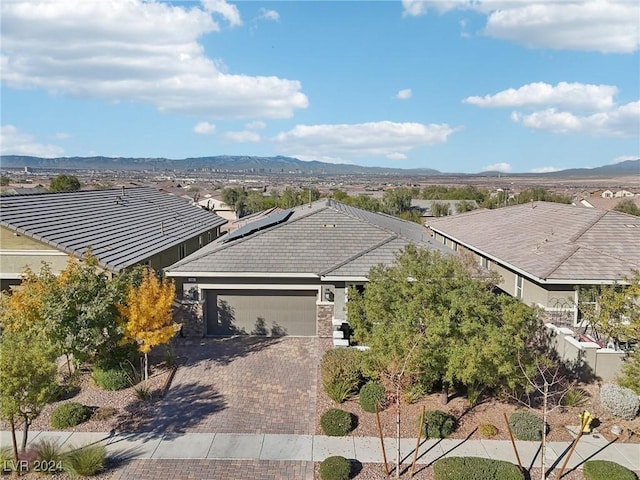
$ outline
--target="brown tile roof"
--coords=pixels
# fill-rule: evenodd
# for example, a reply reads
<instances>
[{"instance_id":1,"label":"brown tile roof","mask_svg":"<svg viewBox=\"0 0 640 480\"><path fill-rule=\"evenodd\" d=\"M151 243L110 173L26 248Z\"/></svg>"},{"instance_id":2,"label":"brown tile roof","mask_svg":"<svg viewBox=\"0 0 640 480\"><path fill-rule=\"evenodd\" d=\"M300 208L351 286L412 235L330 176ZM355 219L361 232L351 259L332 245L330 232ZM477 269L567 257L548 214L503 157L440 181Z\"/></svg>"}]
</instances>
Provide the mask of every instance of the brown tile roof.
<instances>
[{"instance_id":1,"label":"brown tile roof","mask_svg":"<svg viewBox=\"0 0 640 480\"><path fill-rule=\"evenodd\" d=\"M511 266L544 281L611 281L620 280L631 273L631 269L640 269L640 218L617 212L583 208L570 205L545 202L531 203L492 210L478 210L451 217L432 219L428 222L431 228L500 262Z\"/></svg>"}]
</instances>

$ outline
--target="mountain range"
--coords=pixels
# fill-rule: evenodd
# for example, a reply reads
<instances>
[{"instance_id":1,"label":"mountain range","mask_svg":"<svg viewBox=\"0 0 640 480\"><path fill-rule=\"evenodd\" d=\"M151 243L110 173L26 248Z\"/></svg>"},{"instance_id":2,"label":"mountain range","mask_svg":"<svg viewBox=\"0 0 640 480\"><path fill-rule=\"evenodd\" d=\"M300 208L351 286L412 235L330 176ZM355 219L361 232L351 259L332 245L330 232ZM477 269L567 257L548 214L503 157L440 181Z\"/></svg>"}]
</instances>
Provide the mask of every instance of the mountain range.
<instances>
[{"instance_id":1,"label":"mountain range","mask_svg":"<svg viewBox=\"0 0 640 480\"><path fill-rule=\"evenodd\" d=\"M201 171L269 173L324 174L361 174L407 176L470 175L470 174L447 173L432 169L406 169L382 167L370 167L347 164L336 164L317 161L302 161L296 158L281 156L270 157L248 156L216 156L178 159L156 158L118 158L98 156L94 157L71 157L49 158L13 155L1 155L0 164L3 169L11 169L28 167L32 169L51 170L90 170L125 171ZM593 168L578 168L545 173L509 173L508 176L578 176L582 177L599 176L640 175L640 158ZM474 175L492 176L505 175L499 172L481 172Z\"/></svg>"}]
</instances>

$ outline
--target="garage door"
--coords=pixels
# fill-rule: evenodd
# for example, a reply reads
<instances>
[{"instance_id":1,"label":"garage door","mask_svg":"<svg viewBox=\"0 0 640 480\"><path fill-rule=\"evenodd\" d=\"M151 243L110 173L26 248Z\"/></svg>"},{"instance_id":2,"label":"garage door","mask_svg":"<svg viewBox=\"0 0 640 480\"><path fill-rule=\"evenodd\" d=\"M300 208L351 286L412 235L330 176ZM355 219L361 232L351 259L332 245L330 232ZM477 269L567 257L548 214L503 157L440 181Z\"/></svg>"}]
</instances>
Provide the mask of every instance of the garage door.
<instances>
[{"instance_id":1,"label":"garage door","mask_svg":"<svg viewBox=\"0 0 640 480\"><path fill-rule=\"evenodd\" d=\"M316 301L317 291L247 290L213 290L207 292L206 300L207 320L207 335L224 335L247 334L277 336L285 335L304 336L316 336Z\"/></svg>"}]
</instances>

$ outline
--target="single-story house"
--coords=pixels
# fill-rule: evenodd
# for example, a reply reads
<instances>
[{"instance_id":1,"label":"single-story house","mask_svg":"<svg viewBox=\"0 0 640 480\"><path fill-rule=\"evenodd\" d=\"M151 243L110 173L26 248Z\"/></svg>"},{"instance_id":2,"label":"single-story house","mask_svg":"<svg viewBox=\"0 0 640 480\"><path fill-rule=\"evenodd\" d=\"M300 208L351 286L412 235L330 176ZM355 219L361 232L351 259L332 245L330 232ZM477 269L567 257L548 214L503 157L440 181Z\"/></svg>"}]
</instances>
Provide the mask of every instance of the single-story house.
<instances>
[{"instance_id":1,"label":"single-story house","mask_svg":"<svg viewBox=\"0 0 640 480\"><path fill-rule=\"evenodd\" d=\"M562 326L577 326L580 322L578 299L578 288L619 283L640 268L640 217L617 212L592 209L550 202L534 202L491 210L478 210L451 217L443 217L429 220L428 227L434 240L458 252L470 252L479 264L501 275L500 288L507 293L546 310L551 321Z\"/></svg>"},{"instance_id":2,"label":"single-story house","mask_svg":"<svg viewBox=\"0 0 640 480\"><path fill-rule=\"evenodd\" d=\"M176 279L177 288L182 290L183 304L192 311L183 320L183 334L191 336L249 334L260 334L333 337L335 345L347 345L343 325L346 321L347 287L365 284L370 268L378 264L392 264L398 251L410 244L439 250L445 254L451 254L444 246L433 241L424 226L384 214L369 212L331 200L322 199L315 202L261 217L218 239L209 245L165 269L166 276Z\"/></svg>"},{"instance_id":3,"label":"single-story house","mask_svg":"<svg viewBox=\"0 0 640 480\"><path fill-rule=\"evenodd\" d=\"M220 227L227 221L216 215L151 187L122 188L115 189L5 196L0 197L0 277L2 290L20 283L25 266L39 272L42 262L50 264L54 274L64 269L70 256L82 258L89 246L101 267L113 273L138 264L147 264L159 270L183 258L216 239L220 234Z\"/></svg>"}]
</instances>

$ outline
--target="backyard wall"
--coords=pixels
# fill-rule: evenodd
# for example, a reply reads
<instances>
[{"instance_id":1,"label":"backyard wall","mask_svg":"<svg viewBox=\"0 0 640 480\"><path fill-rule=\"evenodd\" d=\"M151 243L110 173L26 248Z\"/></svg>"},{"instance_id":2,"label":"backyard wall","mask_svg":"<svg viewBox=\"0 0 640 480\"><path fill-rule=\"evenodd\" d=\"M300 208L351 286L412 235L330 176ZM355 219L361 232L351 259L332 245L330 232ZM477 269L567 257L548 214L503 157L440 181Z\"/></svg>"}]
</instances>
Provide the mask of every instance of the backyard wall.
<instances>
[{"instance_id":1,"label":"backyard wall","mask_svg":"<svg viewBox=\"0 0 640 480\"><path fill-rule=\"evenodd\" d=\"M603 380L613 380L619 373L624 358L627 353L607 348L602 348L596 343L579 341L574 331L568 328L558 327L549 323L545 325L549 334L550 342L560 358L579 369L586 375L594 375Z\"/></svg>"}]
</instances>

